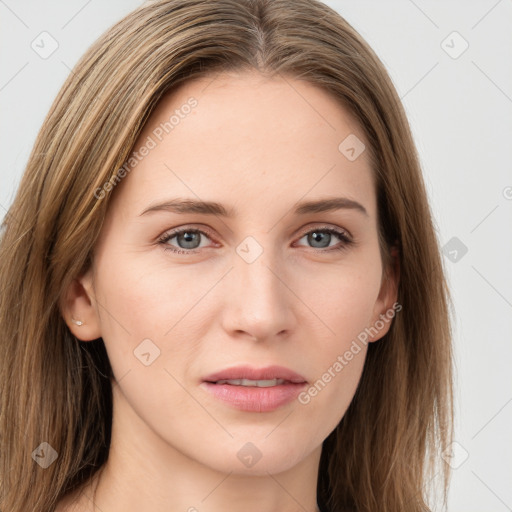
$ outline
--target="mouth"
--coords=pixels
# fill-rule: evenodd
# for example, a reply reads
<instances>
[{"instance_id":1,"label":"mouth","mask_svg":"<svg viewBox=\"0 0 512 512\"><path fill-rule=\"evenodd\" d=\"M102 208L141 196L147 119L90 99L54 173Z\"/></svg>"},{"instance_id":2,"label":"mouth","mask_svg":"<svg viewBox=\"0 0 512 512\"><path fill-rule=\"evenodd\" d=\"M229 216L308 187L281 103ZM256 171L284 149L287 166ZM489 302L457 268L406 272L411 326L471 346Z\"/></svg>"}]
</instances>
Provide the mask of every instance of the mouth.
<instances>
[{"instance_id":1,"label":"mouth","mask_svg":"<svg viewBox=\"0 0 512 512\"><path fill-rule=\"evenodd\" d=\"M307 384L305 378L289 369L281 366L271 366L259 369L246 366L239 366L214 373L204 378L201 387L218 400L236 409L247 412L271 412L293 401Z\"/></svg>"},{"instance_id":2,"label":"mouth","mask_svg":"<svg viewBox=\"0 0 512 512\"><path fill-rule=\"evenodd\" d=\"M226 384L238 386L251 387L271 387L284 384L284 383L289 382L283 379L252 380L248 379L231 379L229 380L220 380L212 383L217 384Z\"/></svg>"}]
</instances>

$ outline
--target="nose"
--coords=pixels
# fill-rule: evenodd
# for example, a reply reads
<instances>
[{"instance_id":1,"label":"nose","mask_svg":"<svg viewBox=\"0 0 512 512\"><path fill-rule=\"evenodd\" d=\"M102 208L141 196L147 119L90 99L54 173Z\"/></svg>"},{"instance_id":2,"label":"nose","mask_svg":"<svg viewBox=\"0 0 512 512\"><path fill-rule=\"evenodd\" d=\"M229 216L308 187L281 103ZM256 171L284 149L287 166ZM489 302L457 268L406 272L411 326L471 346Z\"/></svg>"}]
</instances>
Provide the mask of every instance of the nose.
<instances>
[{"instance_id":1,"label":"nose","mask_svg":"<svg viewBox=\"0 0 512 512\"><path fill-rule=\"evenodd\" d=\"M233 260L234 268L229 272L222 291L223 295L222 322L224 330L234 337L252 339L256 341L274 341L288 337L296 326L295 305L297 299L288 286L289 273L281 262L268 251L264 251L255 261L246 260L235 253Z\"/></svg>"}]
</instances>

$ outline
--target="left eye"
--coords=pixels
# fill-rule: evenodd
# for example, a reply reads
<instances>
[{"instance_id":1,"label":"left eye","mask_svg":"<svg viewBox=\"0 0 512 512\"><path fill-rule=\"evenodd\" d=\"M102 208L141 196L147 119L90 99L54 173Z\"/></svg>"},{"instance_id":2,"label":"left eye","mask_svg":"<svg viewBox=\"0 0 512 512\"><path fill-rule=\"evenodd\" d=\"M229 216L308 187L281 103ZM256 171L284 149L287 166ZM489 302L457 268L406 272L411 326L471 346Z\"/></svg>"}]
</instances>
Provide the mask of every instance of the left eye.
<instances>
[{"instance_id":1,"label":"left eye","mask_svg":"<svg viewBox=\"0 0 512 512\"><path fill-rule=\"evenodd\" d=\"M164 249L180 254L194 253L201 248L201 237L211 238L208 232L197 229L181 229L163 235L158 241L161 245L168 246ZM333 228L325 227L327 228L315 228L304 233L299 240L306 238L308 242L313 244L313 249L328 249L323 251L324 252L331 250L340 250L345 248L353 242L344 231ZM341 245L337 246L331 246L332 234L341 241ZM174 238L178 244L178 248L170 243Z\"/></svg>"},{"instance_id":2,"label":"left eye","mask_svg":"<svg viewBox=\"0 0 512 512\"><path fill-rule=\"evenodd\" d=\"M328 250L335 249L341 249L345 248L352 243L351 239L347 235L346 233L337 229L331 228L320 228L318 229L314 229L307 232L303 235L301 239L306 238L308 242L315 244L319 244L321 246L314 246L313 249L322 249L328 247L333 235L338 238L342 242L341 246L331 246Z\"/></svg>"}]
</instances>

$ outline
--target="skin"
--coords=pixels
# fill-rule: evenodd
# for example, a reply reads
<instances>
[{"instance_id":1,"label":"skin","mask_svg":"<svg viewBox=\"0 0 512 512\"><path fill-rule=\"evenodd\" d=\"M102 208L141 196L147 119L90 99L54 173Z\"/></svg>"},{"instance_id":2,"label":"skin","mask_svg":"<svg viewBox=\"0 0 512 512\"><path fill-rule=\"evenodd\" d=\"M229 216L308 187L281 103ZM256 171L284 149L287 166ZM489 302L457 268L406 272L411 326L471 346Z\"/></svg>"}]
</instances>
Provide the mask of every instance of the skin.
<instances>
[{"instance_id":1,"label":"skin","mask_svg":"<svg viewBox=\"0 0 512 512\"><path fill-rule=\"evenodd\" d=\"M379 252L376 194L366 150L352 162L337 147L350 133L366 141L358 124L336 100L317 87L290 77L266 78L255 72L222 74L185 83L159 103L134 147L139 149L154 129L192 96L199 102L116 187L94 255L93 267L70 286L61 311L74 336L85 342L102 336L117 381L113 383L114 413L111 449L96 490L95 503L103 512L224 511L316 511L316 486L322 443L340 421L353 397L362 372L367 349L366 344L307 405L295 400L272 412L243 412L224 404L199 387L203 377L215 371L245 363L258 367L276 364L290 368L314 384L351 345L356 336L374 323L396 302L398 273L385 276ZM163 211L140 215L146 208L176 197L215 201L238 211L233 218L193 213L181 214ZM296 202L334 196L349 198L365 206L367 216L353 208L299 216L293 213ZM211 235L196 235L196 253L176 254L166 249L188 247L181 236L159 244L160 235L176 227L207 230ZM325 233L321 243L307 236L307 231L328 227L342 229L355 242L341 251L327 249L344 243L336 236ZM144 338L152 340L161 354L147 367L133 353ZM91 510L94 481L77 497L76 508L71 508L69 498L60 503L61 510ZM249 264L236 249L250 235L264 251ZM261 459L249 468L236 455L249 441L260 451ZM370 342L383 338L392 322L388 322ZM80 327L72 322L71 317L85 323Z\"/></svg>"}]
</instances>

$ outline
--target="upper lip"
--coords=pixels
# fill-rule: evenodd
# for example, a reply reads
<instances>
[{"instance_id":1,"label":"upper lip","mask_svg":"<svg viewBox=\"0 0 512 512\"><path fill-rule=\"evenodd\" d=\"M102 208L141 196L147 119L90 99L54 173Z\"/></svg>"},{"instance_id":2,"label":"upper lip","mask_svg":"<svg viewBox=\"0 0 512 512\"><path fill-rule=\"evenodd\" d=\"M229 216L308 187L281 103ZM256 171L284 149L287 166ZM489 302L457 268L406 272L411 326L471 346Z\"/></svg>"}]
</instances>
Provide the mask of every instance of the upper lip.
<instances>
[{"instance_id":1,"label":"upper lip","mask_svg":"<svg viewBox=\"0 0 512 512\"><path fill-rule=\"evenodd\" d=\"M228 368L211 374L203 378L203 381L208 382L216 382L220 380L249 379L247 380L265 380L280 379L294 383L305 383L306 381L303 376L285 367L274 365L261 368L255 368L247 365Z\"/></svg>"}]
</instances>

